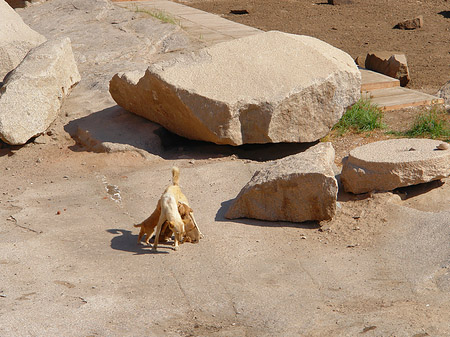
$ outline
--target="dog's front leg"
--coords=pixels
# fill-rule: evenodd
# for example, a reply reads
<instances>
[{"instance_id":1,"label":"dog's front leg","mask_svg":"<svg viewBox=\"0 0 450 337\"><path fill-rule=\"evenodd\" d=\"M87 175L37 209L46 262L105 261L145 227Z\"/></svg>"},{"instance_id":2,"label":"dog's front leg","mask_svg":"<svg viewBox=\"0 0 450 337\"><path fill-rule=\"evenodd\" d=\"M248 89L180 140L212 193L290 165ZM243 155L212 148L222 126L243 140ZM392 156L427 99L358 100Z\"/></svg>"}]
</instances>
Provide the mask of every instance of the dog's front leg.
<instances>
[{"instance_id":1,"label":"dog's front leg","mask_svg":"<svg viewBox=\"0 0 450 337\"><path fill-rule=\"evenodd\" d=\"M157 246L159 241L159 238L164 220L165 220L162 214L161 214L160 218L159 218L156 230L155 238L154 243L152 249L152 251L156 251L157 250Z\"/></svg>"}]
</instances>

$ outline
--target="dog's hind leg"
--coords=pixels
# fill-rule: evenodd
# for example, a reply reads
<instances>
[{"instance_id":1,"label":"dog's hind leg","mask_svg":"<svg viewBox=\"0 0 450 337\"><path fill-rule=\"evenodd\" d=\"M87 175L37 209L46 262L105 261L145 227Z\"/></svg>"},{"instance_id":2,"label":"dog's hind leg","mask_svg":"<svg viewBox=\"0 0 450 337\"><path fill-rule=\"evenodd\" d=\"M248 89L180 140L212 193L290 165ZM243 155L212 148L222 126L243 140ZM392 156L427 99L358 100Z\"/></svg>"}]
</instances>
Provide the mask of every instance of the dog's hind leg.
<instances>
[{"instance_id":1,"label":"dog's hind leg","mask_svg":"<svg viewBox=\"0 0 450 337\"><path fill-rule=\"evenodd\" d=\"M157 246L159 242L159 237L161 232L162 226L165 221L165 215L163 215L162 212L158 221L156 229L155 238L152 249L152 251L156 251L157 250Z\"/></svg>"},{"instance_id":2,"label":"dog's hind leg","mask_svg":"<svg viewBox=\"0 0 450 337\"><path fill-rule=\"evenodd\" d=\"M194 216L193 212L190 212L189 214L192 220L192 221L196 227L200 235L200 237L201 239L205 237L204 236L201 232L197 223Z\"/></svg>"}]
</instances>

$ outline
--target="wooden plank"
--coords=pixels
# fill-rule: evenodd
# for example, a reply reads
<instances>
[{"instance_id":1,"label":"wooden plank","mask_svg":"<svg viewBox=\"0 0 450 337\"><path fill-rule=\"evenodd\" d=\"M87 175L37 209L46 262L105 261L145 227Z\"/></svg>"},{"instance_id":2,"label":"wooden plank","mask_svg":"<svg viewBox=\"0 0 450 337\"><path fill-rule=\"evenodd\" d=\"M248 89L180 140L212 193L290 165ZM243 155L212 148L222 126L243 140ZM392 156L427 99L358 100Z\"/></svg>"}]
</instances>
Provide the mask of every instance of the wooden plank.
<instances>
[{"instance_id":1,"label":"wooden plank","mask_svg":"<svg viewBox=\"0 0 450 337\"><path fill-rule=\"evenodd\" d=\"M400 87L400 83L398 79L393 78L364 68L359 68L362 78L361 91L365 91L376 90L384 88Z\"/></svg>"},{"instance_id":2,"label":"wooden plank","mask_svg":"<svg viewBox=\"0 0 450 337\"><path fill-rule=\"evenodd\" d=\"M364 93L362 97L366 97L371 99L372 103L376 104L384 110L392 110L405 108L409 107L430 105L437 104L443 104L444 100L440 98L434 96L409 89L405 88L394 88L390 89L385 89L375 90L370 92Z\"/></svg>"}]
</instances>

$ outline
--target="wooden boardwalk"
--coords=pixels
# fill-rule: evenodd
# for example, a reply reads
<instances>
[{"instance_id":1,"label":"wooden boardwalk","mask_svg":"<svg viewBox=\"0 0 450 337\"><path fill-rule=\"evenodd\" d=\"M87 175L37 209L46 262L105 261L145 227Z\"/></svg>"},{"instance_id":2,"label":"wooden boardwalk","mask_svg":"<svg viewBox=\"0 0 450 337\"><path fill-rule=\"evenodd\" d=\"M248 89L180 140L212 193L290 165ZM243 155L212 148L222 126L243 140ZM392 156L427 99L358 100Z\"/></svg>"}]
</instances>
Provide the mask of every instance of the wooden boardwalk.
<instances>
[{"instance_id":1,"label":"wooden boardwalk","mask_svg":"<svg viewBox=\"0 0 450 337\"><path fill-rule=\"evenodd\" d=\"M217 15L209 13L181 4L166 0L139 1L119 0L111 0L119 6L128 8L131 10L137 10L160 11L174 17L183 29L193 37L198 39L208 45L256 34L264 32L258 29L234 22L223 18ZM419 106L425 106L435 104L443 104L443 99L417 91L401 87L398 80L366 69L360 68L362 79L361 92L363 98L370 98L372 102L376 104L384 110L393 110L410 107Z\"/></svg>"}]
</instances>

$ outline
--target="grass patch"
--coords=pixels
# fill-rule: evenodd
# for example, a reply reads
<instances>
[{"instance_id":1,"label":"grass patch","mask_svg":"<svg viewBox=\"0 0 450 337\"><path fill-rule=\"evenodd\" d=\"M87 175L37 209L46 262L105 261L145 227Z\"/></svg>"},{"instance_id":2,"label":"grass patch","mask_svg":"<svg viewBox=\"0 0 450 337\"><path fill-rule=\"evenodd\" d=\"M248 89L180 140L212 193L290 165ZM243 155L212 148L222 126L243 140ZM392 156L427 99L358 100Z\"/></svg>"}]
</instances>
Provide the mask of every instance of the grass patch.
<instances>
[{"instance_id":1,"label":"grass patch","mask_svg":"<svg viewBox=\"0 0 450 337\"><path fill-rule=\"evenodd\" d=\"M172 24L176 25L180 25L180 21L176 19L176 18L164 11L160 10L149 10L136 7L135 12L138 13L144 13L149 15L163 22Z\"/></svg>"},{"instance_id":2,"label":"grass patch","mask_svg":"<svg viewBox=\"0 0 450 337\"><path fill-rule=\"evenodd\" d=\"M352 131L358 133L375 130L376 129L384 128L385 126L382 122L383 114L381 109L377 105L370 102L370 100L364 99L360 99L346 111L340 120L332 129L337 131L339 135L342 135L349 131Z\"/></svg>"},{"instance_id":3,"label":"grass patch","mask_svg":"<svg viewBox=\"0 0 450 337\"><path fill-rule=\"evenodd\" d=\"M438 107L432 107L430 110L423 112L417 116L412 127L408 131L404 132L404 136L417 138L421 137L432 138L437 138L446 139L450 138L450 124L446 117L446 112L444 108Z\"/></svg>"}]
</instances>

